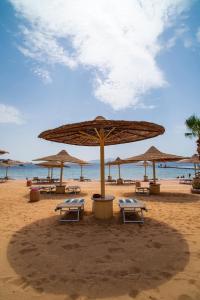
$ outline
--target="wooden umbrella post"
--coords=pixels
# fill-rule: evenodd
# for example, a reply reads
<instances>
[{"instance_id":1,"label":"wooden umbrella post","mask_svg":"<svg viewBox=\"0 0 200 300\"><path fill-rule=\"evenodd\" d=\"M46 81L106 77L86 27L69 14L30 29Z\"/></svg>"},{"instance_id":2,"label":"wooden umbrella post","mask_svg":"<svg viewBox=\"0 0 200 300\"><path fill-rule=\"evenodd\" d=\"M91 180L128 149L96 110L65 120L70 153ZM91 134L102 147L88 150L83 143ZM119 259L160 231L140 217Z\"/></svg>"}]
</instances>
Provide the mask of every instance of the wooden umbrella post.
<instances>
[{"instance_id":1,"label":"wooden umbrella post","mask_svg":"<svg viewBox=\"0 0 200 300\"><path fill-rule=\"evenodd\" d=\"M109 165L109 178L110 176L110 163Z\"/></svg>"},{"instance_id":2,"label":"wooden umbrella post","mask_svg":"<svg viewBox=\"0 0 200 300\"><path fill-rule=\"evenodd\" d=\"M48 168L48 177L50 177L50 168Z\"/></svg>"},{"instance_id":3,"label":"wooden umbrella post","mask_svg":"<svg viewBox=\"0 0 200 300\"><path fill-rule=\"evenodd\" d=\"M53 168L51 168L51 181L53 178Z\"/></svg>"},{"instance_id":4,"label":"wooden umbrella post","mask_svg":"<svg viewBox=\"0 0 200 300\"><path fill-rule=\"evenodd\" d=\"M155 161L153 161L153 183L156 184L156 174L155 165Z\"/></svg>"},{"instance_id":5,"label":"wooden umbrella post","mask_svg":"<svg viewBox=\"0 0 200 300\"><path fill-rule=\"evenodd\" d=\"M80 177L80 181L84 181L83 172L83 167L80 163L81 172Z\"/></svg>"},{"instance_id":6,"label":"wooden umbrella post","mask_svg":"<svg viewBox=\"0 0 200 300\"><path fill-rule=\"evenodd\" d=\"M120 164L118 164L118 172L119 180L121 178L120 171Z\"/></svg>"},{"instance_id":7,"label":"wooden umbrella post","mask_svg":"<svg viewBox=\"0 0 200 300\"><path fill-rule=\"evenodd\" d=\"M147 163L148 162L144 161L145 174L144 175L144 181L147 182L148 180L147 171L146 173L147 169Z\"/></svg>"},{"instance_id":8,"label":"wooden umbrella post","mask_svg":"<svg viewBox=\"0 0 200 300\"><path fill-rule=\"evenodd\" d=\"M8 167L6 167L6 171L5 178L8 178Z\"/></svg>"},{"instance_id":9,"label":"wooden umbrella post","mask_svg":"<svg viewBox=\"0 0 200 300\"><path fill-rule=\"evenodd\" d=\"M155 165L155 161L152 161L153 165L153 184L150 184L150 194L159 194L160 192L160 184L157 184L156 181L156 174Z\"/></svg>"},{"instance_id":10,"label":"wooden umbrella post","mask_svg":"<svg viewBox=\"0 0 200 300\"><path fill-rule=\"evenodd\" d=\"M61 166L60 179L60 186L62 186L63 176L63 162L61 162Z\"/></svg>"},{"instance_id":11,"label":"wooden umbrella post","mask_svg":"<svg viewBox=\"0 0 200 300\"><path fill-rule=\"evenodd\" d=\"M60 194L64 194L65 192L65 185L62 185L63 181L63 170L64 164L65 163L61 162L60 173L60 185L57 185L56 188L56 193Z\"/></svg>"},{"instance_id":12,"label":"wooden umbrella post","mask_svg":"<svg viewBox=\"0 0 200 300\"><path fill-rule=\"evenodd\" d=\"M196 178L197 172L196 173L197 168L196 163L194 163L194 168L195 176Z\"/></svg>"},{"instance_id":13,"label":"wooden umbrella post","mask_svg":"<svg viewBox=\"0 0 200 300\"><path fill-rule=\"evenodd\" d=\"M105 175L104 158L104 145L105 141L104 130L105 129L101 128L99 134L100 132L100 170L101 186L101 197L104 198L105 198Z\"/></svg>"}]
</instances>

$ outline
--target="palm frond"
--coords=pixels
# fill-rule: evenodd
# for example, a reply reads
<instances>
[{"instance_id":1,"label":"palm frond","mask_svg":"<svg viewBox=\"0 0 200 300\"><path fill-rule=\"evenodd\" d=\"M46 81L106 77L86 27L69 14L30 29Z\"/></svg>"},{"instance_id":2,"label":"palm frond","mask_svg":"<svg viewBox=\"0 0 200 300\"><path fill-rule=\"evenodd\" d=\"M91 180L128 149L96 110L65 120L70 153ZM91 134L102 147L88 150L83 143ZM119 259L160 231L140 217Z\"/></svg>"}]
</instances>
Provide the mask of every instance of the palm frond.
<instances>
[{"instance_id":1,"label":"palm frond","mask_svg":"<svg viewBox=\"0 0 200 300\"><path fill-rule=\"evenodd\" d=\"M186 133L185 136L189 137L193 136L194 137L200 137L200 118L196 117L198 116L193 115L189 117L185 122L185 124L187 128L190 132L190 134Z\"/></svg>"}]
</instances>

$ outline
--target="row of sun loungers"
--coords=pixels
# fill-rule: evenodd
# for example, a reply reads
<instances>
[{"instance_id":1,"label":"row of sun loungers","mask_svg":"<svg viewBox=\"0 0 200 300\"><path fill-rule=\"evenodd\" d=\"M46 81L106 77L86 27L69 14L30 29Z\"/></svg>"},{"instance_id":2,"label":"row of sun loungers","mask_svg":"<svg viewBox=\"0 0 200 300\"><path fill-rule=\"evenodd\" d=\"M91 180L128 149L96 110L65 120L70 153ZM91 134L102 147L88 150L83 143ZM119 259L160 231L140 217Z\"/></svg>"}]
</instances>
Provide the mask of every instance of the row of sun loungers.
<instances>
[{"instance_id":1,"label":"row of sun loungers","mask_svg":"<svg viewBox=\"0 0 200 300\"><path fill-rule=\"evenodd\" d=\"M127 198L129 199L119 199L119 202L118 202L123 221L123 223L144 223L144 218L143 211L147 211L146 205L143 202L136 199L131 199ZM80 220L80 216L83 214L84 210L84 203L85 203L84 199L80 198L75 198L77 199L67 199L63 202L57 205L55 209L55 211L60 211L60 213L61 217L59 221L62 222L77 222Z\"/></svg>"},{"instance_id":2,"label":"row of sun loungers","mask_svg":"<svg viewBox=\"0 0 200 300\"><path fill-rule=\"evenodd\" d=\"M59 182L59 178L51 178L53 179L49 178L41 178L35 177L32 179L32 183L35 184L44 184L53 183L57 183Z\"/></svg>"},{"instance_id":3,"label":"row of sun loungers","mask_svg":"<svg viewBox=\"0 0 200 300\"><path fill-rule=\"evenodd\" d=\"M0 177L0 183L3 183L7 181L7 178L6 177L2 177L1 179Z\"/></svg>"},{"instance_id":4,"label":"row of sun loungers","mask_svg":"<svg viewBox=\"0 0 200 300\"><path fill-rule=\"evenodd\" d=\"M42 193L54 193L56 190L56 185L40 185L42 186L37 186L37 189ZM74 186L67 186L65 190L67 192L65 193L72 194L78 194L82 191L81 190L80 186L76 185L72 185Z\"/></svg>"},{"instance_id":5,"label":"row of sun loungers","mask_svg":"<svg viewBox=\"0 0 200 300\"><path fill-rule=\"evenodd\" d=\"M122 184L135 184L136 181L131 179L123 179L122 182ZM117 180L115 179L111 179L106 181L109 183L116 183L117 185Z\"/></svg>"},{"instance_id":6,"label":"row of sun loungers","mask_svg":"<svg viewBox=\"0 0 200 300\"><path fill-rule=\"evenodd\" d=\"M181 178L180 180L179 178L179 184L192 184L192 179Z\"/></svg>"}]
</instances>

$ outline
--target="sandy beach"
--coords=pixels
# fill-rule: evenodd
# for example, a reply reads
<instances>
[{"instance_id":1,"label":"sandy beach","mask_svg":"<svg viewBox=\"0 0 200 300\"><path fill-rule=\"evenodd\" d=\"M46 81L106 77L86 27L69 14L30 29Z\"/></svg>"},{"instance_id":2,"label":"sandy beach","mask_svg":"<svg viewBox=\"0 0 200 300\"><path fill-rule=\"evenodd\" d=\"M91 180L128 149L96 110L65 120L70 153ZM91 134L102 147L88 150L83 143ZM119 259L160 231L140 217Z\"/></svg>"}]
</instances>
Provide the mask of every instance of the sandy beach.
<instances>
[{"instance_id":1,"label":"sandy beach","mask_svg":"<svg viewBox=\"0 0 200 300\"><path fill-rule=\"evenodd\" d=\"M137 196L137 198L143 200L149 209L145 216L145 225L131 224L122 224L119 214L118 201L119 197L134 197L134 185L117 186L106 185L107 194L112 194L116 196L114 204L115 215L112 221L97 221L91 214L91 195L99 190L99 182L81 183L81 195L86 201L84 218L79 223L59 225L59 213L54 212L55 206L63 200L66 196L43 194L39 202L29 203L29 188L25 186L25 181L14 180L0 185L0 208L1 250L0 299L11 300L41 299L64 300L106 299L169 300L200 300L200 225L199 221L200 201L200 195L190 194L190 185L180 185L175 181L162 181L161 194L157 196Z\"/></svg>"}]
</instances>

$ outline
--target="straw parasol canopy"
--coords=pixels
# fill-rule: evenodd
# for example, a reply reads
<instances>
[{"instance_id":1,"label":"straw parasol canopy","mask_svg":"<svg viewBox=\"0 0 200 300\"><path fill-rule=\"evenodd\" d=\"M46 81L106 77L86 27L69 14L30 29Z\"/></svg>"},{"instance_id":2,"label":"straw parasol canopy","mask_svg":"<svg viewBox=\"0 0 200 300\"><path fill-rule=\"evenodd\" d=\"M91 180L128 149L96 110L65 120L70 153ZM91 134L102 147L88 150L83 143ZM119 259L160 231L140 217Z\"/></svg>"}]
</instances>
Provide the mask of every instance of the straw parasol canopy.
<instances>
[{"instance_id":1,"label":"straw parasol canopy","mask_svg":"<svg viewBox=\"0 0 200 300\"><path fill-rule=\"evenodd\" d=\"M1 160L0 163L0 167L5 167L6 169L5 178L9 177L8 176L8 168L19 165L23 164L22 162L14 160L8 159L3 159L5 160Z\"/></svg>"},{"instance_id":2,"label":"straw parasol canopy","mask_svg":"<svg viewBox=\"0 0 200 300\"><path fill-rule=\"evenodd\" d=\"M105 195L105 181L104 158L104 145L111 145L127 143L152 138L164 133L165 129L161 126L153 123L140 121L108 120L101 116L97 116L94 120L65 125L60 127L42 132L38 137L48 140L63 143L84 146L100 146L100 161L101 169L100 167L101 181L101 195L104 199Z\"/></svg>"},{"instance_id":3,"label":"straw parasol canopy","mask_svg":"<svg viewBox=\"0 0 200 300\"><path fill-rule=\"evenodd\" d=\"M35 164L37 166L39 166L49 168L61 168L61 166L62 166L60 162L52 161L45 161L47 162L43 162ZM64 168L65 167L69 168L69 166L64 164Z\"/></svg>"},{"instance_id":4,"label":"straw parasol canopy","mask_svg":"<svg viewBox=\"0 0 200 300\"><path fill-rule=\"evenodd\" d=\"M118 157L113 161L109 161L104 165L108 165L109 167L109 177L110 175L110 166L113 165L117 165L118 167L118 178L121 179L121 174L120 165L124 163L126 163L119 157Z\"/></svg>"},{"instance_id":5,"label":"straw parasol canopy","mask_svg":"<svg viewBox=\"0 0 200 300\"><path fill-rule=\"evenodd\" d=\"M2 155L8 153L10 153L4 150L0 149L0 155Z\"/></svg>"},{"instance_id":6,"label":"straw parasol canopy","mask_svg":"<svg viewBox=\"0 0 200 300\"><path fill-rule=\"evenodd\" d=\"M55 155L48 156L39 158L37 159L32 160L35 161L43 161L56 162L60 162L61 165L60 170L61 168L60 177L60 185L62 185L63 174L63 170L64 164L65 162L69 162L79 164L86 163L86 162L70 155L68 153L66 150L63 150L61 151Z\"/></svg>"},{"instance_id":7,"label":"straw parasol canopy","mask_svg":"<svg viewBox=\"0 0 200 300\"><path fill-rule=\"evenodd\" d=\"M184 157L166 153L159 151L156 147L152 146L143 154L142 154L128 158L126 160L127 162L142 161L152 161L153 165L153 179L154 183L156 182L155 165L156 162L161 162L174 161L178 161L184 158Z\"/></svg>"}]
</instances>

